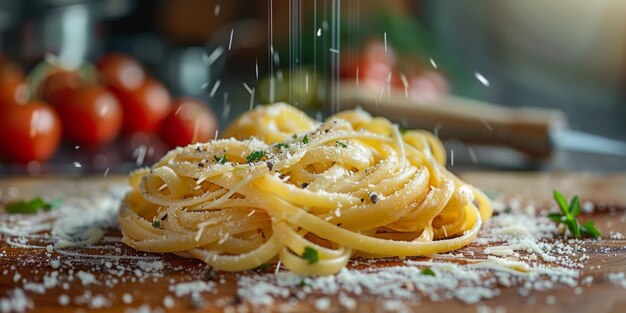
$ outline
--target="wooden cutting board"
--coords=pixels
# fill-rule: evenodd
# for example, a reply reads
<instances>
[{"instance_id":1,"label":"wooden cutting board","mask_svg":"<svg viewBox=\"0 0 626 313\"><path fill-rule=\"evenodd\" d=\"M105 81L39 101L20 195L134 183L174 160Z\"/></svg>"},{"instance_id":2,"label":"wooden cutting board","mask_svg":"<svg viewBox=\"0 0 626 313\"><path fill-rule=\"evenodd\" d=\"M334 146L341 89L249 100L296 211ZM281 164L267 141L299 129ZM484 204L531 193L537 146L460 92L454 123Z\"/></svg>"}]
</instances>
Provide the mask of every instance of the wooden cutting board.
<instances>
[{"instance_id":1,"label":"wooden cutting board","mask_svg":"<svg viewBox=\"0 0 626 313\"><path fill-rule=\"evenodd\" d=\"M89 247L62 251L45 248L50 244L44 237L35 235L24 238L0 232L0 311L9 308L7 301L17 288L24 289L30 311L63 312L75 312L81 309L97 308L109 312L125 312L128 308L174 312L196 310L209 312L220 311L226 306L233 304L240 309L271 311L282 309L287 300L277 299L273 305L262 308L251 305L237 296L237 279L243 275L271 275L258 272L242 274L219 273L213 292L201 292L198 297L190 295L182 287L180 297L172 296L176 291L170 287L182 282L197 281L206 279L205 266L201 261L185 259L171 254L148 254L136 251L119 242L120 232L112 228L103 241ZM608 239L610 231L626 233L626 221L623 208L626 203L626 174L610 175L561 173L557 174L533 173L488 173L480 172L461 175L466 181L483 188L501 193L504 198L516 197L522 205L532 202L539 210L552 206L551 193L554 188L570 195L578 194L583 201L592 201L598 208L591 217L606 238L596 241L588 240L583 243L590 257L584 264L581 277L593 276L593 283L576 292L573 287L560 286L547 291L532 291L533 301L519 295L516 287L500 287L500 296L473 304L467 304L455 299L435 302L422 298L419 303L403 301L408 309L429 312L448 310L468 312L520 312L524 311L545 312L561 311L574 312L624 312L626 307L626 290L609 281L607 274L626 271L626 239ZM101 178L9 178L0 180L0 190L4 199L7 195L27 198L40 195L50 197L79 197L91 190L104 190L113 185L124 184L125 177ZM357 301L354 310L362 312L378 311L386 308L394 312L394 306L381 307L381 299L366 295L351 295ZM315 294L309 294L303 300L291 301L290 311L307 312L315 309ZM137 260L162 261L163 269L135 271ZM330 306L324 309L331 312L343 312L349 310L340 304L336 296L331 296ZM381 267L401 264L400 260L388 259L376 262L368 266ZM483 248L473 244L461 250L466 254L473 251L477 257L481 257ZM92 274L92 277L77 274L81 271ZM353 263L352 268L364 265ZM0 216L6 222L9 216ZM24 282L35 283L27 287Z\"/></svg>"}]
</instances>

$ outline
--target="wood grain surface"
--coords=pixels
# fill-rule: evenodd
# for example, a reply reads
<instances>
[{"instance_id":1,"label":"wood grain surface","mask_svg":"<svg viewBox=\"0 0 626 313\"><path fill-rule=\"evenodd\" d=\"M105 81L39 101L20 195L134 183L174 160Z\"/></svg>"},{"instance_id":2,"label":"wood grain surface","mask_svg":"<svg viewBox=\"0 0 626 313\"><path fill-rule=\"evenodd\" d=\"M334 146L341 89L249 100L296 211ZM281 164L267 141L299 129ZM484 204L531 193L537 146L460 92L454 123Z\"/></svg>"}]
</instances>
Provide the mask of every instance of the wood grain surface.
<instances>
[{"instance_id":1,"label":"wood grain surface","mask_svg":"<svg viewBox=\"0 0 626 313\"><path fill-rule=\"evenodd\" d=\"M136 251L114 239L121 236L117 229L109 229L106 240L85 248L49 251L45 247L49 244L43 236L28 237L26 241L0 233L0 299L7 299L15 288L23 286L23 279L45 285L44 278L57 271L56 284L40 292L26 289L25 294L32 302L29 310L36 312L75 312L97 308L104 312L126 312L132 308L147 311L185 312L190 311L219 312L226 307L252 311L281 311L286 300L277 299L272 306L256 307L237 296L237 279L243 275L266 275L260 271L240 274L218 273L213 291L200 293L198 298L190 295L173 296L172 285L206 278L205 265L201 261L182 258L171 254L149 254ZM461 174L463 179L480 187L502 193L504 198L516 198L521 205L532 204L541 209L551 208L551 191L556 188L567 194L578 194L582 200L594 202L598 209L591 215L583 218L592 218L605 236L599 240L586 240L583 244L590 258L584 262L581 278L593 276L593 284L583 286L576 292L575 288L564 286L545 291L532 291L533 301L519 295L516 287L499 286L500 296L470 305L457 300L434 302L424 298L417 303L407 302L407 309L423 312L457 311L464 312L580 312L626 312L626 290L608 281L607 273L626 272L626 239L608 239L609 232L626 233L626 226L623 208L626 203L626 174L613 175L558 173L480 173ZM94 190L105 189L112 185L124 184L124 177L93 178L9 178L0 180L0 195L24 198L41 195L51 197L78 197ZM357 300L356 312L371 312L383 310L381 299L365 294L352 297ZM319 296L313 293L298 301L290 301L289 311L306 312L315 310L315 299ZM165 266L162 270L134 272L138 260L161 260ZM474 243L460 250L466 255L471 251L477 258L482 256L483 246ZM384 259L366 265L374 267L386 267L403 263L397 259ZM349 311L331 295L331 304L325 311L336 312ZM94 283L81 283L76 274L81 271L93 273ZM363 262L357 261L350 264L352 268L363 267ZM62 306L64 296L71 300ZM59 260L61 265L51 263L51 260ZM412 258L419 261L427 258ZM99 298L94 304L93 297Z\"/></svg>"}]
</instances>

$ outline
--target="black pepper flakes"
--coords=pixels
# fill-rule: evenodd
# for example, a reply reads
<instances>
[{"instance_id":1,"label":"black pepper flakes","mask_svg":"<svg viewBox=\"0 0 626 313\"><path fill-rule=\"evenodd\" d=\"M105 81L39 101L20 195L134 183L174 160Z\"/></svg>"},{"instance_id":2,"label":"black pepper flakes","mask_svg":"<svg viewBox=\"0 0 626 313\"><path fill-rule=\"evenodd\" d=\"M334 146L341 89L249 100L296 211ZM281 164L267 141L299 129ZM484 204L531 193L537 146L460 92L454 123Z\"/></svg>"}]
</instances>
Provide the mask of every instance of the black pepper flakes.
<instances>
[{"instance_id":1,"label":"black pepper flakes","mask_svg":"<svg viewBox=\"0 0 626 313\"><path fill-rule=\"evenodd\" d=\"M362 203L366 200L364 198L360 198L360 200Z\"/></svg>"},{"instance_id":2,"label":"black pepper flakes","mask_svg":"<svg viewBox=\"0 0 626 313\"><path fill-rule=\"evenodd\" d=\"M168 217L168 214L167 213L161 217L161 221L165 221Z\"/></svg>"},{"instance_id":3,"label":"black pepper flakes","mask_svg":"<svg viewBox=\"0 0 626 313\"><path fill-rule=\"evenodd\" d=\"M213 281L217 279L219 272L216 270L211 266L206 266L202 273L202 278L205 280L209 281Z\"/></svg>"},{"instance_id":4,"label":"black pepper flakes","mask_svg":"<svg viewBox=\"0 0 626 313\"><path fill-rule=\"evenodd\" d=\"M197 166L203 168L204 166L204 164L202 163L198 163Z\"/></svg>"},{"instance_id":5,"label":"black pepper flakes","mask_svg":"<svg viewBox=\"0 0 626 313\"><path fill-rule=\"evenodd\" d=\"M272 162L268 161L267 160L266 164L269 170L272 171L273 167L274 166Z\"/></svg>"},{"instance_id":6,"label":"black pepper flakes","mask_svg":"<svg viewBox=\"0 0 626 313\"><path fill-rule=\"evenodd\" d=\"M306 188L309 186L309 183L305 183L307 182L301 184L301 188L305 189Z\"/></svg>"},{"instance_id":7,"label":"black pepper flakes","mask_svg":"<svg viewBox=\"0 0 626 313\"><path fill-rule=\"evenodd\" d=\"M369 197L371 202L374 204L376 204L377 203L379 199L377 194L373 192L371 192L370 194L369 192Z\"/></svg>"}]
</instances>

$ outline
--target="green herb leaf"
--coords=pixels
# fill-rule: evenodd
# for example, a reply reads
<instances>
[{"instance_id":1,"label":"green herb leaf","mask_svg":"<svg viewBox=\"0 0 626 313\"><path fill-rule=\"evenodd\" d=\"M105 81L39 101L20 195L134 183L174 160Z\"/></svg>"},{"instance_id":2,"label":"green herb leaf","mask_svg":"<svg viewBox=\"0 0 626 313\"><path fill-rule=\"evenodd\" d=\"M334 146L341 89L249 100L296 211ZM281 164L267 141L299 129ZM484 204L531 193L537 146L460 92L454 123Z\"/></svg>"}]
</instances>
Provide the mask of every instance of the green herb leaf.
<instances>
[{"instance_id":1,"label":"green herb leaf","mask_svg":"<svg viewBox=\"0 0 626 313\"><path fill-rule=\"evenodd\" d=\"M577 195L570 201L569 210L570 214L574 217L578 216L580 213L580 201Z\"/></svg>"},{"instance_id":2,"label":"green herb leaf","mask_svg":"<svg viewBox=\"0 0 626 313\"><path fill-rule=\"evenodd\" d=\"M597 238L601 236L601 235L600 231L596 228L594 222L588 220L583 223L581 228L581 232L586 235L590 237Z\"/></svg>"},{"instance_id":3,"label":"green herb leaf","mask_svg":"<svg viewBox=\"0 0 626 313\"><path fill-rule=\"evenodd\" d=\"M555 190L553 190L553 195L555 200L562 211L565 215L569 215L569 209L567 204L567 200L565 198L562 194Z\"/></svg>"},{"instance_id":4,"label":"green herb leaf","mask_svg":"<svg viewBox=\"0 0 626 313\"><path fill-rule=\"evenodd\" d=\"M554 213L550 213L546 216L549 218L553 221L557 223L561 223L563 220L563 215L559 213L553 212Z\"/></svg>"},{"instance_id":5,"label":"green herb leaf","mask_svg":"<svg viewBox=\"0 0 626 313\"><path fill-rule=\"evenodd\" d=\"M265 156L265 152L263 151L255 151L248 155L246 159L248 163L254 162L260 160Z\"/></svg>"},{"instance_id":6,"label":"green herb leaf","mask_svg":"<svg viewBox=\"0 0 626 313\"><path fill-rule=\"evenodd\" d=\"M302 143L307 144L308 144L309 141L308 136L309 135L305 135L302 140Z\"/></svg>"},{"instance_id":7,"label":"green herb leaf","mask_svg":"<svg viewBox=\"0 0 626 313\"><path fill-rule=\"evenodd\" d=\"M278 149L285 147L283 148L287 148L289 147L288 144L282 143L278 143L273 146L276 148L280 148Z\"/></svg>"},{"instance_id":8,"label":"green herb leaf","mask_svg":"<svg viewBox=\"0 0 626 313\"><path fill-rule=\"evenodd\" d=\"M347 148L347 145L345 143L338 141L336 141L336 146L344 148Z\"/></svg>"},{"instance_id":9,"label":"green herb leaf","mask_svg":"<svg viewBox=\"0 0 626 313\"><path fill-rule=\"evenodd\" d=\"M503 211L505 213L510 214L512 212L512 208L510 207L505 207Z\"/></svg>"},{"instance_id":10,"label":"green herb leaf","mask_svg":"<svg viewBox=\"0 0 626 313\"><path fill-rule=\"evenodd\" d=\"M257 267L257 269L263 272L267 272L270 268L270 264L266 263L265 263L261 264L261 265Z\"/></svg>"},{"instance_id":11,"label":"green herb leaf","mask_svg":"<svg viewBox=\"0 0 626 313\"><path fill-rule=\"evenodd\" d=\"M160 228L161 224L160 221L156 220L158 221L153 221L152 223L152 227L155 228Z\"/></svg>"},{"instance_id":12,"label":"green herb leaf","mask_svg":"<svg viewBox=\"0 0 626 313\"><path fill-rule=\"evenodd\" d=\"M49 211L53 208L59 207L62 202L60 199L55 199L49 203L45 201L40 197L36 197L28 201L21 200L8 203L5 208L5 211L10 214L32 214L36 213L40 211Z\"/></svg>"},{"instance_id":13,"label":"green herb leaf","mask_svg":"<svg viewBox=\"0 0 626 313\"><path fill-rule=\"evenodd\" d=\"M582 234L586 236L595 238L601 236L601 234L592 221L587 221L581 225L576 218L580 213L580 201L578 196L574 196L570 202L569 206L567 205L567 201L563 195L555 190L553 192L555 200L564 214L556 213L549 213L547 217L558 224L565 224L573 237L580 238Z\"/></svg>"},{"instance_id":14,"label":"green herb leaf","mask_svg":"<svg viewBox=\"0 0 626 313\"><path fill-rule=\"evenodd\" d=\"M405 134L407 131L407 129L401 126L399 127L399 131L401 134Z\"/></svg>"},{"instance_id":15,"label":"green herb leaf","mask_svg":"<svg viewBox=\"0 0 626 313\"><path fill-rule=\"evenodd\" d=\"M306 280L304 277L303 279L301 279L297 286L300 287L310 286L310 285Z\"/></svg>"},{"instance_id":16,"label":"green herb leaf","mask_svg":"<svg viewBox=\"0 0 626 313\"><path fill-rule=\"evenodd\" d=\"M568 228L574 237L579 238L580 236L580 227L578 221L574 219L568 219L566 222Z\"/></svg>"},{"instance_id":17,"label":"green herb leaf","mask_svg":"<svg viewBox=\"0 0 626 313\"><path fill-rule=\"evenodd\" d=\"M219 156L214 156L214 159L217 164L224 164L229 161L228 160L226 156L226 154L222 155L224 156L218 157Z\"/></svg>"},{"instance_id":18,"label":"green herb leaf","mask_svg":"<svg viewBox=\"0 0 626 313\"><path fill-rule=\"evenodd\" d=\"M435 277L436 275L434 271L431 271L433 270L429 268L425 268L420 271L420 274L425 275L431 276Z\"/></svg>"},{"instance_id":19,"label":"green herb leaf","mask_svg":"<svg viewBox=\"0 0 626 313\"><path fill-rule=\"evenodd\" d=\"M302 258L308 260L309 265L310 264L314 264L318 262L319 260L319 254L317 250L309 246L306 246L302 255Z\"/></svg>"}]
</instances>

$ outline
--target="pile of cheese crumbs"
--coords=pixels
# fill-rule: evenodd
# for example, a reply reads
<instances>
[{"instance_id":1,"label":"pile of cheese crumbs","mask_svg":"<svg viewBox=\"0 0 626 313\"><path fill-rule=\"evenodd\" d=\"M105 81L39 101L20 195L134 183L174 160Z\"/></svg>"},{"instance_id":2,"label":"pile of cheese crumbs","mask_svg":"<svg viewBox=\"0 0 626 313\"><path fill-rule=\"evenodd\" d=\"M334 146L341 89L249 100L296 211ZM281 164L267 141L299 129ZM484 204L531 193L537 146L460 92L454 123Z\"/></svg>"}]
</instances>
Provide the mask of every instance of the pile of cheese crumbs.
<instances>
[{"instance_id":1,"label":"pile of cheese crumbs","mask_svg":"<svg viewBox=\"0 0 626 313\"><path fill-rule=\"evenodd\" d=\"M593 283L593 276L581 276L581 271L589 257L587 249L594 241L564 238L559 229L532 205L522 206L519 199L494 202L496 214L483 228L473 244L452 253L423 258L355 259L337 275L322 277L303 277L287 271L278 264L271 266L267 272L257 270L246 273L217 273L196 260L187 260L176 256L141 253L121 244L116 222L117 210L127 188L116 186L101 191L76 190L77 196L55 195L53 187L45 191L51 196L64 196L64 205L59 209L35 215L0 215L0 239L4 248L0 253L0 268L5 288L0 293L0 312L21 312L38 308L35 300L43 295L54 294L59 305L95 309L124 306L128 312L160 312L181 305L189 305L193 308L216 307L233 311L246 311L253 307L275 306L280 310L290 311L302 310L302 302L320 311L339 307L349 310L356 309L358 303L370 302L380 311L408 311L424 302L453 300L476 305L479 312L505 312L504 306L488 307L479 301L498 297L506 289L512 289L530 305L540 301L535 292L564 287L573 289L574 294L582 294L583 287ZM626 288L625 272L612 272L605 278L617 288ZM8 263L6 256L19 249L30 249L29 257L21 258L15 263ZM598 246L595 253L610 254L610 247ZM555 304L559 299L549 294L545 299L545 304ZM234 290L230 296L219 296L222 288ZM616 240L624 238L620 233L610 233L610 238ZM586 203L585 212L593 212L593 206ZM18 197L9 191L1 196ZM77 295L74 286L79 286Z\"/></svg>"}]
</instances>

